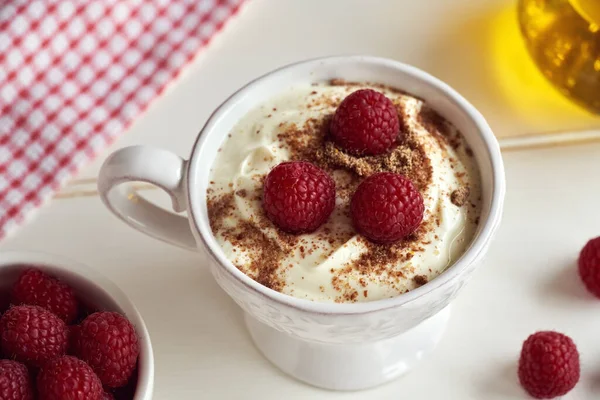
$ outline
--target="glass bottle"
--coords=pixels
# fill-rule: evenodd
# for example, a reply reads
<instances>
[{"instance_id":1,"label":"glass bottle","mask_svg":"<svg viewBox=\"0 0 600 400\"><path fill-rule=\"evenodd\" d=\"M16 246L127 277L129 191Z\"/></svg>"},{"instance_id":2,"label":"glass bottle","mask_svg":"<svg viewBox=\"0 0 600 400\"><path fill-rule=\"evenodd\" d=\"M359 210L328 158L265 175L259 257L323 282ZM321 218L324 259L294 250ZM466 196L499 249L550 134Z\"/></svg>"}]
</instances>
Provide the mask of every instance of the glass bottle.
<instances>
[{"instance_id":1,"label":"glass bottle","mask_svg":"<svg viewBox=\"0 0 600 400\"><path fill-rule=\"evenodd\" d=\"M550 81L564 94L594 113L600 114L600 0L520 0L518 10L520 27L530 54L545 77Z\"/></svg>"}]
</instances>

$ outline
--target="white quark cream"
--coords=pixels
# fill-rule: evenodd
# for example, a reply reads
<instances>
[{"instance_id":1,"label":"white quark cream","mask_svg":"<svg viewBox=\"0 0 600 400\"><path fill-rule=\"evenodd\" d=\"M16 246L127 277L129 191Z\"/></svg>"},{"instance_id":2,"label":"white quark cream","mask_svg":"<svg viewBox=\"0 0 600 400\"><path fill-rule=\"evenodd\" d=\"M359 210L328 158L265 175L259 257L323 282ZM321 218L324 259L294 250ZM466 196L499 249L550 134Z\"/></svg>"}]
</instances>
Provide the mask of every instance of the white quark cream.
<instances>
[{"instance_id":1,"label":"white quark cream","mask_svg":"<svg viewBox=\"0 0 600 400\"><path fill-rule=\"evenodd\" d=\"M341 83L331 83L290 88L249 113L238 122L224 143L212 168L208 202L212 229L226 256L242 271L262 284L295 297L326 302L372 301L400 295L435 278L460 257L469 245L475 233L480 211L480 177L474 160L460 133L416 98L382 87L374 87L393 101L399 111L405 136L411 140L412 146L405 146L405 153L421 159L422 164L414 162L401 166L408 177L421 176L420 187L426 208L423 223L417 234L407 240L390 246L372 244L355 232L348 214L348 207L353 188L365 177L365 173L334 162L324 167L310 157L318 153L318 160L328 160L323 155L326 141L323 137L329 118L341 100L355 90L373 86ZM296 236L282 233L264 216L261 201L263 179L275 165L294 159L307 159L322 167L335 178L337 189L336 209L327 223L313 233ZM338 156L351 158L352 162L377 164L374 168L396 168L395 163L406 164L407 157L372 158L362 159L345 155L336 149Z\"/></svg>"}]
</instances>

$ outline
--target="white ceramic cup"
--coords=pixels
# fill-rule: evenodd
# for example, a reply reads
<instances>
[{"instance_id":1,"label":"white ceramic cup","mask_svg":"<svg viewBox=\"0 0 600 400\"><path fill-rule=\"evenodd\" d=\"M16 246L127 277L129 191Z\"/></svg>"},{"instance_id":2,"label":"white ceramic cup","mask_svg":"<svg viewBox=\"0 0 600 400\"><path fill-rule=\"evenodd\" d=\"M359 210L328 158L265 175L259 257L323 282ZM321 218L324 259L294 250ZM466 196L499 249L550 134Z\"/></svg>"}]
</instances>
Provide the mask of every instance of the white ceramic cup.
<instances>
[{"instance_id":1,"label":"white ceramic cup","mask_svg":"<svg viewBox=\"0 0 600 400\"><path fill-rule=\"evenodd\" d=\"M209 267L218 283L245 311L247 325L256 344L265 356L284 371L305 382L328 389L349 390L361 389L377 385L403 374L436 345L444 330L449 314L448 307L484 256L501 219L505 190L504 168L497 140L481 114L461 96L446 84L418 69L392 60L365 56L342 56L305 61L281 68L253 81L228 98L209 118L192 149L190 159L185 160L169 151L145 147L130 147L117 151L108 158L101 169L98 186L103 200L110 210L129 225L153 237L193 250L206 250ZM440 276L423 286L395 298L354 304L335 304L314 302L285 295L263 286L239 271L226 257L212 233L208 220L206 199L210 169L219 148L235 124L249 111L290 86L334 79L363 82L376 82L403 90L422 99L460 129L472 149L482 177L482 207L479 227L471 245L458 261ZM160 187L171 196L175 212L187 211L187 217L177 215L153 205L135 193L130 181L148 182Z\"/></svg>"},{"instance_id":2,"label":"white ceramic cup","mask_svg":"<svg viewBox=\"0 0 600 400\"><path fill-rule=\"evenodd\" d=\"M118 312L126 316L135 327L140 341L140 354L138 362L138 378L136 390L133 400L152 400L154 377L154 360L151 341L145 324L138 310L123 292L109 280L86 266L68 259L48 254L29 252L15 252L0 252L0 292L6 293L22 271L33 266L63 281L73 288L80 298L101 310Z\"/></svg>"}]
</instances>

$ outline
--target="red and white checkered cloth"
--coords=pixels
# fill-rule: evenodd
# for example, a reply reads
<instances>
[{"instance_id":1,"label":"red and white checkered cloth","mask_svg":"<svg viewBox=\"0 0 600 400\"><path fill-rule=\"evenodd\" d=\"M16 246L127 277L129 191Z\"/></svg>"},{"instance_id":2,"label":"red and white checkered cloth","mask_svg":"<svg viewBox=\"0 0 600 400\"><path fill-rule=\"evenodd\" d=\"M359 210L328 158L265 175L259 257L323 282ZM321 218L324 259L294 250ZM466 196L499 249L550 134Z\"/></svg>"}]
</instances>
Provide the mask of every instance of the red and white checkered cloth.
<instances>
[{"instance_id":1,"label":"red and white checkered cloth","mask_svg":"<svg viewBox=\"0 0 600 400\"><path fill-rule=\"evenodd\" d=\"M148 105L198 52L239 8L242 0L0 0L0 240L26 220L31 213L65 184L70 177L115 139Z\"/></svg>"}]
</instances>

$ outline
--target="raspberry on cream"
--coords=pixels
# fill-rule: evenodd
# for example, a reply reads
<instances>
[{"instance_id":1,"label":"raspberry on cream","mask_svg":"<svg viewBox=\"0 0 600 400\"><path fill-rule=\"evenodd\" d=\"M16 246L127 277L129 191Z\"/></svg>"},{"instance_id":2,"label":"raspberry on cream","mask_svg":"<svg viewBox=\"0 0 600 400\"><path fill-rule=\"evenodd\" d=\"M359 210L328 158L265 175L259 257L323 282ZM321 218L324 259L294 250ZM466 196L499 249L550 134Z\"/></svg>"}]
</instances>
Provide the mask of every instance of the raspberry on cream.
<instances>
[{"instance_id":1,"label":"raspberry on cream","mask_svg":"<svg viewBox=\"0 0 600 400\"><path fill-rule=\"evenodd\" d=\"M351 214L355 229L369 239L377 243L392 243L402 239L413 233L419 226L423 218L424 207L422 197L412 182L402 175L386 172L382 172L371 176L365 179L356 190L351 201Z\"/></svg>"},{"instance_id":2,"label":"raspberry on cream","mask_svg":"<svg viewBox=\"0 0 600 400\"><path fill-rule=\"evenodd\" d=\"M212 230L226 255L236 267L258 282L277 291L300 298L328 302L370 301L397 296L424 284L438 276L464 253L473 237L478 221L480 205L480 178L469 148L459 132L425 103L402 92L386 87L335 81L290 88L249 113L238 122L223 145L212 168L207 203ZM336 183L336 206L328 220L314 232L298 235L286 234L268 218L263 208L263 186L265 178L276 165L288 161L308 161L327 172ZM355 231L350 215L350 201L359 184L366 178L379 172L389 172L402 175L411 181L423 198L423 220L416 230L406 237L391 244L375 244ZM359 89L372 89L385 95L396 110L401 132L392 147L380 154L360 155L347 151L332 140L330 126L340 102Z\"/></svg>"},{"instance_id":3,"label":"raspberry on cream","mask_svg":"<svg viewBox=\"0 0 600 400\"><path fill-rule=\"evenodd\" d=\"M267 216L273 223L285 232L292 233L301 233L312 232L318 228L329 218L335 207L335 184L332 178L319 168L308 162L298 161L294 162L283 162L270 171L265 180L263 187L263 194L262 203Z\"/></svg>"},{"instance_id":4,"label":"raspberry on cream","mask_svg":"<svg viewBox=\"0 0 600 400\"><path fill-rule=\"evenodd\" d=\"M346 151L358 155L374 155L381 154L389 150L395 142L400 132L400 124L398 114L393 104L383 93L370 89L361 89L347 96L337 108L333 116L330 126L330 133L333 141Z\"/></svg>"}]
</instances>

